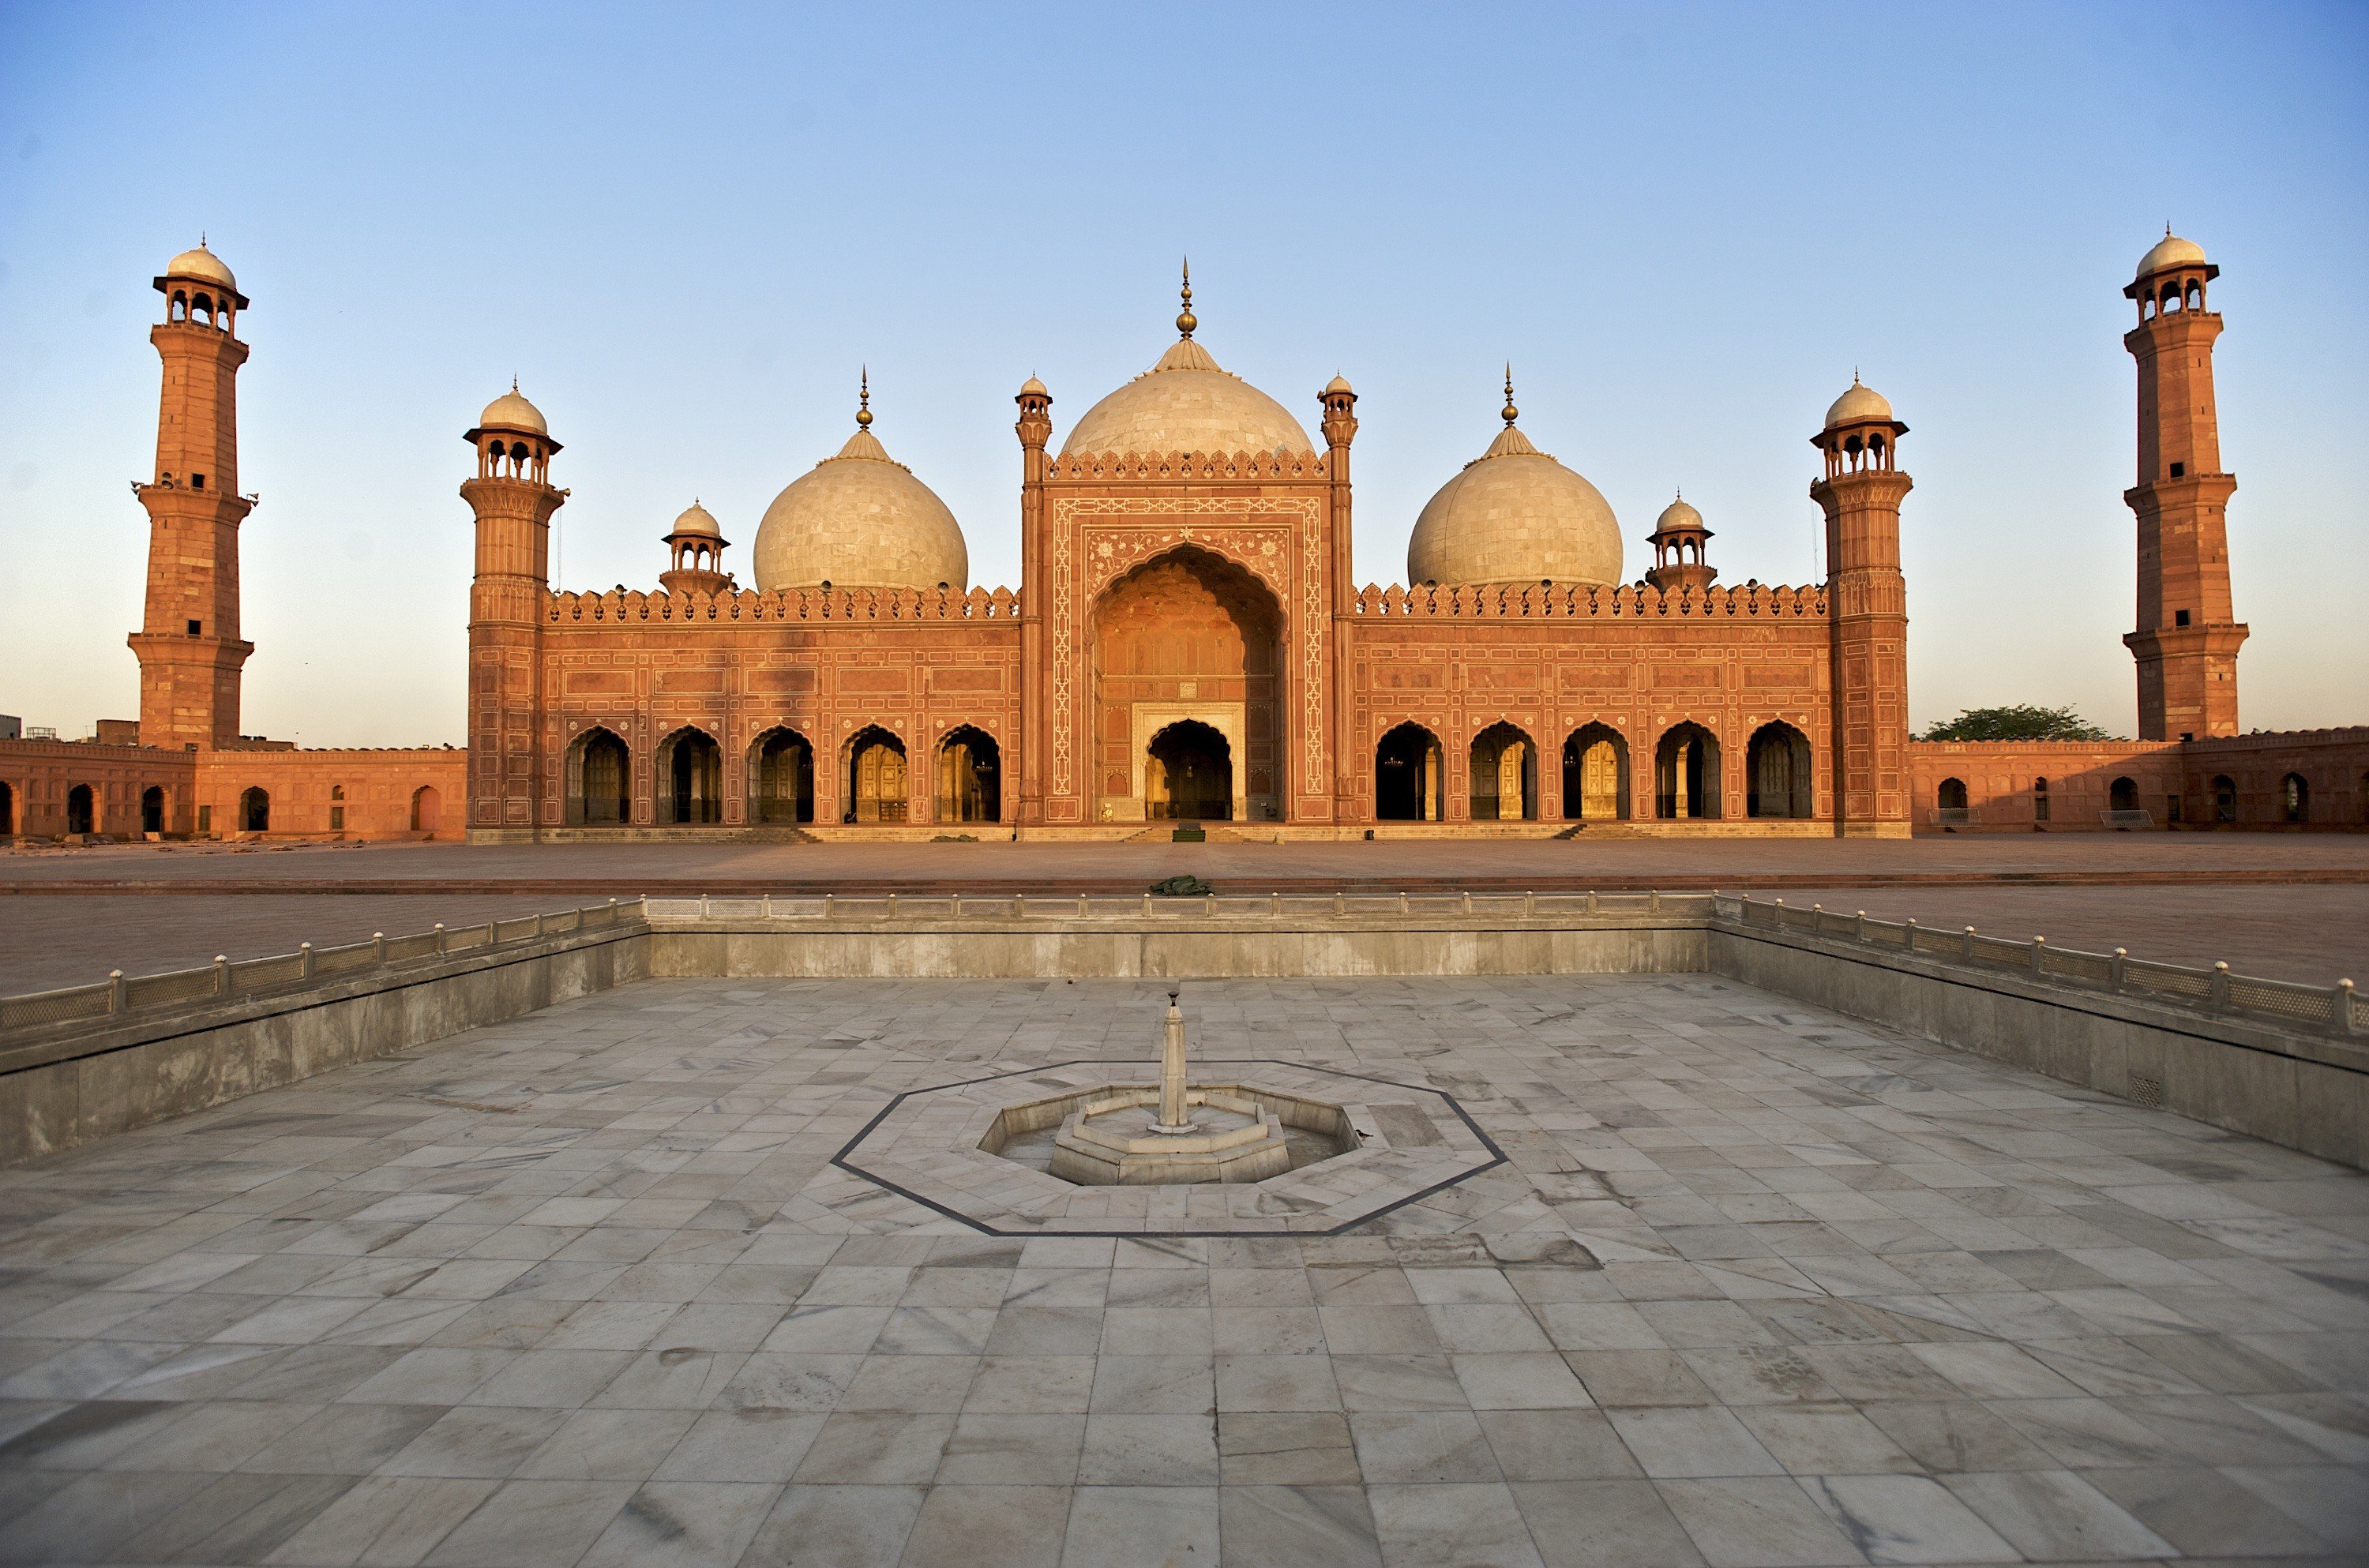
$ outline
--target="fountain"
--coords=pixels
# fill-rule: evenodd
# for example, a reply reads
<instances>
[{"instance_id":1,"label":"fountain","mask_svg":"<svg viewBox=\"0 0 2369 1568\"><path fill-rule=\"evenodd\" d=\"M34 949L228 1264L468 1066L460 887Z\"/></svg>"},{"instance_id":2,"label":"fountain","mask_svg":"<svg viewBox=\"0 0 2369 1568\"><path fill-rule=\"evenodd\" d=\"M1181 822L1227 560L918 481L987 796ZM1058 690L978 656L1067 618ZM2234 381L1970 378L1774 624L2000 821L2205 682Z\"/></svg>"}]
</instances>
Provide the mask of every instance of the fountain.
<instances>
[{"instance_id":1,"label":"fountain","mask_svg":"<svg viewBox=\"0 0 2369 1568\"><path fill-rule=\"evenodd\" d=\"M1161 1073L1157 1084L1106 1084L1003 1108L980 1146L990 1152L1024 1159L1024 1147L1039 1144L1043 1132L1053 1128L1047 1172L1080 1186L1257 1182L1358 1147L1359 1138L1341 1106L1248 1084L1188 1082L1186 1026L1178 1004L1179 990L1170 989L1163 1031Z\"/></svg>"}]
</instances>

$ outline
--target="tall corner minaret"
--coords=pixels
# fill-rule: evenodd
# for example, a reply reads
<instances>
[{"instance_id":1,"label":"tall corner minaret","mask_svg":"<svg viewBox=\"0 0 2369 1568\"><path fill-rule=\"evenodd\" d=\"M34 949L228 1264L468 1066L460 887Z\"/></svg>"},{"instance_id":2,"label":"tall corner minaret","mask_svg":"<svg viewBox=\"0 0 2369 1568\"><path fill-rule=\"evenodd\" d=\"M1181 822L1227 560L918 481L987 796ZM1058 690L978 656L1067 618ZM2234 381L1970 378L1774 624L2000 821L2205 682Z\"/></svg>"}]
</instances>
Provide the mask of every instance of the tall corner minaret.
<instances>
[{"instance_id":1,"label":"tall corner minaret","mask_svg":"<svg viewBox=\"0 0 2369 1568\"><path fill-rule=\"evenodd\" d=\"M466 821L471 837L532 836L546 787L555 806L557 779L544 777L540 670L542 630L549 585L549 523L566 496L549 483L549 459L561 450L537 407L520 394L513 388L492 402L464 437L478 452L477 473L459 489L475 514L475 553L470 600L467 717L469 795Z\"/></svg>"},{"instance_id":2,"label":"tall corner minaret","mask_svg":"<svg viewBox=\"0 0 2369 1568\"><path fill-rule=\"evenodd\" d=\"M1831 406L1814 444L1825 453L1825 473L1810 488L1825 514L1831 675L1832 818L1837 836L1905 837L1910 833L1907 746L1906 594L1900 551L1900 507L1913 482L1896 464L1896 441L1908 430L1886 400L1854 376L1854 383Z\"/></svg>"},{"instance_id":3,"label":"tall corner minaret","mask_svg":"<svg viewBox=\"0 0 2369 1568\"><path fill-rule=\"evenodd\" d=\"M166 318L149 335L163 362L155 464L150 482L133 486L152 522L143 625L127 639L141 665L140 739L144 745L179 750L227 747L239 736L242 669L253 647L241 638L237 533L253 503L238 492L235 377L250 350L235 335L235 315L248 304L229 269L202 245L175 257L153 285L166 299Z\"/></svg>"},{"instance_id":4,"label":"tall corner minaret","mask_svg":"<svg viewBox=\"0 0 2369 1568\"><path fill-rule=\"evenodd\" d=\"M2226 506L2237 482L2221 469L2212 355L2223 318L2207 308L2207 287L2219 272L2195 243L2169 235L2146 252L2124 294L2138 305L2139 324L2123 339L2137 364L2137 475L2124 499L2135 514L2137 532L2136 628L2123 638L2136 660L2138 727L2141 739L2168 740L2237 734L2238 727L2236 658L2249 628L2235 621L2227 556Z\"/></svg>"}]
</instances>

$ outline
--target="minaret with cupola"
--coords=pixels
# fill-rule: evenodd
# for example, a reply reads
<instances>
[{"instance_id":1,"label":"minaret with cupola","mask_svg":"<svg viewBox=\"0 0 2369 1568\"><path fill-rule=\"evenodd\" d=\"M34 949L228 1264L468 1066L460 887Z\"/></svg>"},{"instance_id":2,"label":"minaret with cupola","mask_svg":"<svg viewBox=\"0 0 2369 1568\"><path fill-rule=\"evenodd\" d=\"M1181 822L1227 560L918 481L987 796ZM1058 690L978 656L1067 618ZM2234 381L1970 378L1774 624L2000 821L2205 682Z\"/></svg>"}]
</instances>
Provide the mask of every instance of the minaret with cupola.
<instances>
[{"instance_id":1,"label":"minaret with cupola","mask_svg":"<svg viewBox=\"0 0 2369 1568\"><path fill-rule=\"evenodd\" d=\"M2208 288L2219 272L2198 245L2169 234L2146 253L2123 293L2138 306L2138 325L2123 338L2137 365L2137 475L2124 499L2135 515L2137 532L2136 628L2123 638L2136 660L2139 736L2149 741L2237 734L2237 657L2249 628L2234 621L2225 508L2237 483L2221 468L2212 357L2223 318L2208 308Z\"/></svg>"},{"instance_id":2,"label":"minaret with cupola","mask_svg":"<svg viewBox=\"0 0 2369 1568\"><path fill-rule=\"evenodd\" d=\"M1908 782L1905 579L1900 567L1900 507L1913 482L1896 464L1896 442L1907 430L1888 402L1855 376L1853 384L1829 407L1823 429L1812 441L1825 455L1824 474L1810 488L1825 515L1831 691L1830 811L1837 836L1906 837L1911 831Z\"/></svg>"},{"instance_id":3,"label":"minaret with cupola","mask_svg":"<svg viewBox=\"0 0 2369 1568\"><path fill-rule=\"evenodd\" d=\"M679 516L662 542L670 547L671 567L658 577L662 587L670 593L721 593L733 586L733 578L720 567L722 554L729 543L722 536L718 521L696 500Z\"/></svg>"},{"instance_id":4,"label":"minaret with cupola","mask_svg":"<svg viewBox=\"0 0 2369 1568\"><path fill-rule=\"evenodd\" d=\"M1709 589L1717 577L1717 569L1705 562L1705 546L1712 535L1696 507L1685 502L1681 492L1659 516L1654 532L1647 538L1654 552L1656 564L1644 574L1648 583L1666 593L1691 591L1699 594Z\"/></svg>"},{"instance_id":5,"label":"minaret with cupola","mask_svg":"<svg viewBox=\"0 0 2369 1568\"><path fill-rule=\"evenodd\" d=\"M492 401L464 437L477 452L478 473L459 490L475 512L475 553L470 600L468 685L469 790L466 822L472 840L532 836L547 784L555 805L557 780L541 777L543 748L540 672L542 628L549 588L550 521L567 495L549 482L549 462L561 449L536 406L519 393L515 380L511 390Z\"/></svg>"},{"instance_id":6,"label":"minaret with cupola","mask_svg":"<svg viewBox=\"0 0 2369 1568\"><path fill-rule=\"evenodd\" d=\"M141 742L180 750L229 747L239 738L242 667L253 649L240 635L239 528L255 503L238 492L235 377L250 350L235 334L236 315L247 305L230 269L202 244L175 257L153 285L166 298L166 317L149 334L163 363L154 470L149 482L133 487L152 523L143 629L127 639L141 664Z\"/></svg>"}]
</instances>

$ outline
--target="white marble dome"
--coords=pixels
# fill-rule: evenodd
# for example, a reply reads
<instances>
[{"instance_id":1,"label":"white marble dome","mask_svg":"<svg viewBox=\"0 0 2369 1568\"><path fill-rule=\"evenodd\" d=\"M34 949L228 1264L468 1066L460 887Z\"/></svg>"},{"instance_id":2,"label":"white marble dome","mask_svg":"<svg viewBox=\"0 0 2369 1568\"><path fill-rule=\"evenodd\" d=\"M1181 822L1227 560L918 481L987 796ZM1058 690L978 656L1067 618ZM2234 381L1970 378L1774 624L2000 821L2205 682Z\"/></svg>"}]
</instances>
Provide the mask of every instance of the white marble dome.
<instances>
[{"instance_id":1,"label":"white marble dome","mask_svg":"<svg viewBox=\"0 0 2369 1568\"><path fill-rule=\"evenodd\" d=\"M760 589L809 589L829 581L834 588L967 589L967 548L956 518L939 497L901 464L893 462L869 429L860 429L838 452L784 487L765 511L754 544L753 573Z\"/></svg>"},{"instance_id":2,"label":"white marble dome","mask_svg":"<svg viewBox=\"0 0 2369 1568\"><path fill-rule=\"evenodd\" d=\"M1831 405L1825 416L1825 428L1830 429L1843 425L1871 421L1894 422L1894 410L1888 400L1860 382L1855 372L1853 384Z\"/></svg>"},{"instance_id":3,"label":"white marble dome","mask_svg":"<svg viewBox=\"0 0 2369 1568\"><path fill-rule=\"evenodd\" d=\"M2168 229L2165 237L2151 247L2140 260L2134 279L2143 279L2157 271L2178 267L2205 265L2207 259L2203 249L2192 241L2170 235Z\"/></svg>"},{"instance_id":4,"label":"white marble dome","mask_svg":"<svg viewBox=\"0 0 2369 1568\"><path fill-rule=\"evenodd\" d=\"M1166 455L1178 452L1229 453L1306 452L1316 450L1300 424L1276 400L1220 367L1207 350L1187 338L1173 345L1152 368L1098 401L1073 425L1060 450L1064 455L1132 452L1140 455Z\"/></svg>"},{"instance_id":5,"label":"white marble dome","mask_svg":"<svg viewBox=\"0 0 2369 1568\"><path fill-rule=\"evenodd\" d=\"M489 403L482 412L478 423L479 429L521 430L547 436L549 432L544 417L536 406L518 392L514 383L513 388Z\"/></svg>"},{"instance_id":6,"label":"white marble dome","mask_svg":"<svg viewBox=\"0 0 2369 1568\"><path fill-rule=\"evenodd\" d=\"M237 293L237 287L232 270L201 243L200 246L177 254L168 264L164 276L169 279L182 279L205 282Z\"/></svg>"},{"instance_id":7,"label":"white marble dome","mask_svg":"<svg viewBox=\"0 0 2369 1568\"><path fill-rule=\"evenodd\" d=\"M1621 581L1623 546L1615 513L1600 492L1585 478L1536 448L1510 420L1486 452L1444 486L1422 509L1409 542L1407 568L1409 584L1616 585Z\"/></svg>"}]
</instances>

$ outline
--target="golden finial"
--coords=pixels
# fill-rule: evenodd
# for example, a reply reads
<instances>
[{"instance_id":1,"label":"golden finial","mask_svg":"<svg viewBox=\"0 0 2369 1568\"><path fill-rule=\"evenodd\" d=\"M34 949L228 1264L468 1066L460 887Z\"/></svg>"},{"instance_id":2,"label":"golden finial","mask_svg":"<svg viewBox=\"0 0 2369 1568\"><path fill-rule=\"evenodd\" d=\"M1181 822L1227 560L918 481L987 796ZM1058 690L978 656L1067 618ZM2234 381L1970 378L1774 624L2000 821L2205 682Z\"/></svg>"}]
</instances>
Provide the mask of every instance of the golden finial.
<instances>
[{"instance_id":1,"label":"golden finial","mask_svg":"<svg viewBox=\"0 0 2369 1568\"><path fill-rule=\"evenodd\" d=\"M513 377L512 394L516 395L519 392L519 379L515 373Z\"/></svg>"},{"instance_id":2,"label":"golden finial","mask_svg":"<svg viewBox=\"0 0 2369 1568\"><path fill-rule=\"evenodd\" d=\"M859 410L856 417L856 421L860 429L867 430L874 418L868 406L868 365L861 371Z\"/></svg>"},{"instance_id":3,"label":"golden finial","mask_svg":"<svg viewBox=\"0 0 2369 1568\"><path fill-rule=\"evenodd\" d=\"M1505 400L1501 416L1506 425L1510 428L1519 416L1514 399L1509 361L1505 366Z\"/></svg>"},{"instance_id":4,"label":"golden finial","mask_svg":"<svg viewBox=\"0 0 2369 1568\"><path fill-rule=\"evenodd\" d=\"M1198 324L1191 309L1192 292L1190 285L1189 255L1184 261L1181 295L1183 307L1176 320L1176 325L1183 338L1189 339Z\"/></svg>"}]
</instances>

